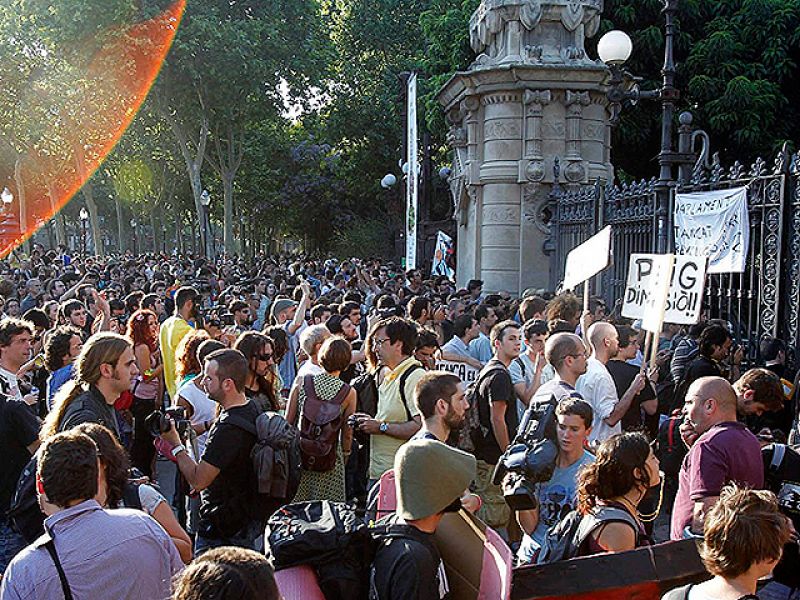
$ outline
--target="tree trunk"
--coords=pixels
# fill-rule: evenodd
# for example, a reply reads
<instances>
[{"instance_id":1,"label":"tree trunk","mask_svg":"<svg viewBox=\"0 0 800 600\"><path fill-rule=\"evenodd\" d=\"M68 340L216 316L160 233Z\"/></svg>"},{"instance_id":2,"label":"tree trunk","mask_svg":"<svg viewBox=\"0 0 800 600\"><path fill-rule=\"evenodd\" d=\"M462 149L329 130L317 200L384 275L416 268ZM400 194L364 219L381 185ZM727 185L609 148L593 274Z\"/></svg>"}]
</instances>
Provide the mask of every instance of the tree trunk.
<instances>
[{"instance_id":1,"label":"tree trunk","mask_svg":"<svg viewBox=\"0 0 800 600\"><path fill-rule=\"evenodd\" d=\"M25 156L19 155L15 161L14 176L17 189L19 206L19 222L21 237L23 238L27 236L28 232L27 206L24 180L22 170ZM26 246L23 241L21 245Z\"/></svg>"},{"instance_id":2,"label":"tree trunk","mask_svg":"<svg viewBox=\"0 0 800 600\"><path fill-rule=\"evenodd\" d=\"M154 208L149 211L150 223L153 234L152 241L153 239L153 253L156 254L158 253L160 246L160 240L162 233L157 221L155 212Z\"/></svg>"},{"instance_id":3,"label":"tree trunk","mask_svg":"<svg viewBox=\"0 0 800 600\"><path fill-rule=\"evenodd\" d=\"M125 251L125 247L123 231L123 222L122 209L121 204L118 198L115 198L115 204L117 224L118 235L117 242L117 247L120 254Z\"/></svg>"},{"instance_id":4,"label":"tree trunk","mask_svg":"<svg viewBox=\"0 0 800 600\"><path fill-rule=\"evenodd\" d=\"M80 180L83 182L82 193L85 200L87 209L89 213L95 254L101 258L104 253L100 232L98 215L96 203L94 199L93 186L89 178L86 168L84 149L79 145L75 143L74 148L76 165Z\"/></svg>"},{"instance_id":5,"label":"tree trunk","mask_svg":"<svg viewBox=\"0 0 800 600\"><path fill-rule=\"evenodd\" d=\"M64 220L63 216L56 206L57 198L54 181L48 177L46 182L49 200L50 200L51 212L55 221L56 243L59 245L66 245L66 233Z\"/></svg>"}]
</instances>

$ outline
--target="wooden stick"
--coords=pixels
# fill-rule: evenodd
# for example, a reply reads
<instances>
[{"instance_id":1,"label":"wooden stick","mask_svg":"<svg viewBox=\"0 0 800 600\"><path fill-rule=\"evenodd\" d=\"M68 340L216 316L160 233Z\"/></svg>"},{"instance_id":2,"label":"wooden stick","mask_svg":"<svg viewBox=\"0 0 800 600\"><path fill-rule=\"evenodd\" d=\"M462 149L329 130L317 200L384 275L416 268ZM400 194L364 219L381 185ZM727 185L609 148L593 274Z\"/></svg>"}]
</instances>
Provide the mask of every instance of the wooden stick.
<instances>
[{"instance_id":1,"label":"wooden stick","mask_svg":"<svg viewBox=\"0 0 800 600\"><path fill-rule=\"evenodd\" d=\"M650 370L653 370L655 368L658 351L659 342L660 336L657 334L653 334L653 338L650 359Z\"/></svg>"},{"instance_id":2,"label":"wooden stick","mask_svg":"<svg viewBox=\"0 0 800 600\"><path fill-rule=\"evenodd\" d=\"M585 313L589 310L589 287L590 279L586 279L584 283L583 296L583 309L580 320L583 339L585 343L589 344L588 333L588 327L584 327L584 317Z\"/></svg>"},{"instance_id":3,"label":"wooden stick","mask_svg":"<svg viewBox=\"0 0 800 600\"><path fill-rule=\"evenodd\" d=\"M646 334L643 347L642 348L642 360L640 368L640 373L645 373L647 365L648 349L651 343L652 335L651 331L646 331Z\"/></svg>"}]
</instances>

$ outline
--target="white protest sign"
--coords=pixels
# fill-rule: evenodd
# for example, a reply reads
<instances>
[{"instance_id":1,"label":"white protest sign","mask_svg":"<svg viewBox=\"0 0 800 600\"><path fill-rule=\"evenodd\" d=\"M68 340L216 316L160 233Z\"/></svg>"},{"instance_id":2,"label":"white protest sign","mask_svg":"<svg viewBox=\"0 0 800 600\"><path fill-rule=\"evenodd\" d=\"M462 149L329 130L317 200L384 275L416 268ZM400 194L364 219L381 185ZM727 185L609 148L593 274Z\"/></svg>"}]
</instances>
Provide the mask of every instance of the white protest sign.
<instances>
[{"instance_id":1,"label":"white protest sign","mask_svg":"<svg viewBox=\"0 0 800 600\"><path fill-rule=\"evenodd\" d=\"M674 220L675 254L699 257L708 257L708 273L744 272L749 244L749 218L747 202L747 187L740 187L732 189L683 194L676 194Z\"/></svg>"},{"instance_id":2,"label":"white protest sign","mask_svg":"<svg viewBox=\"0 0 800 600\"><path fill-rule=\"evenodd\" d=\"M646 298L644 304L644 311L642 319L642 329L652 332L656 335L660 334L664 321L666 303L672 277L675 256L671 254L652 255L652 267Z\"/></svg>"},{"instance_id":3,"label":"white protest sign","mask_svg":"<svg viewBox=\"0 0 800 600\"><path fill-rule=\"evenodd\" d=\"M563 289L567 290L572 289L608 267L610 261L611 227L607 226L595 235L569 252L566 261Z\"/></svg>"},{"instance_id":4,"label":"white protest sign","mask_svg":"<svg viewBox=\"0 0 800 600\"><path fill-rule=\"evenodd\" d=\"M465 363L460 362L440 360L436 362L436 369L439 370L451 373L459 377L466 386L477 380L479 374L479 370Z\"/></svg>"},{"instance_id":5,"label":"white protest sign","mask_svg":"<svg viewBox=\"0 0 800 600\"><path fill-rule=\"evenodd\" d=\"M676 256L665 311L664 322L685 325L698 323L700 317L704 287L707 261L706 257ZM622 316L632 319L641 319L644 315L644 307L650 291L650 278L653 268L653 254L632 254L630 258L627 282L623 297Z\"/></svg>"}]
</instances>

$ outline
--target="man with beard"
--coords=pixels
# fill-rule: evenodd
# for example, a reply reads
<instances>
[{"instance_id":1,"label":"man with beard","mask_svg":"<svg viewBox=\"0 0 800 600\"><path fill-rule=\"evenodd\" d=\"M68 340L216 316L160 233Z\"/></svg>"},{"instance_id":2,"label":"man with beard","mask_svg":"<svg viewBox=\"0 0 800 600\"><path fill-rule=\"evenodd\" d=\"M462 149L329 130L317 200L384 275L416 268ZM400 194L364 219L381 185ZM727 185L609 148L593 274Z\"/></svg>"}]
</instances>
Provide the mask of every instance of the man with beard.
<instances>
[{"instance_id":1,"label":"man with beard","mask_svg":"<svg viewBox=\"0 0 800 600\"><path fill-rule=\"evenodd\" d=\"M423 419L421 429L409 440L427 439L446 442L452 433L460 431L466 422L466 414L469 404L465 396L465 385L456 375L441 371L429 371L422 376L414 388L414 403L418 406ZM481 505L481 499L467 489L461 497L462 506L471 512L477 511Z\"/></svg>"},{"instance_id":2,"label":"man with beard","mask_svg":"<svg viewBox=\"0 0 800 600\"><path fill-rule=\"evenodd\" d=\"M548 481L536 485L536 493L539 505L536 509L519 511L517 515L518 522L525 533L517 557L523 565L534 561L546 537L548 530L561 520L576 507L578 471L585 465L594 461L594 456L584 448L591 431L593 420L593 412L591 406L584 401L574 398L568 398L560 401L556 408L558 453L555 470Z\"/></svg>"}]
</instances>

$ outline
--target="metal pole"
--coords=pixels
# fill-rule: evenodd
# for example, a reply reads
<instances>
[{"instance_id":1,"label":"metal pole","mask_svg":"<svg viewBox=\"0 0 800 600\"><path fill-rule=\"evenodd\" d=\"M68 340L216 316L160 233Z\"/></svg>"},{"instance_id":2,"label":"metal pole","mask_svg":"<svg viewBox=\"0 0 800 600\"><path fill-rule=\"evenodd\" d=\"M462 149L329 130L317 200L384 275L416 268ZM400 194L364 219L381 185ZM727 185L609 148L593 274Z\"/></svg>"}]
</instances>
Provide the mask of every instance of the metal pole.
<instances>
[{"instance_id":1,"label":"metal pole","mask_svg":"<svg viewBox=\"0 0 800 600\"><path fill-rule=\"evenodd\" d=\"M656 186L657 202L657 253L665 253L669 251L669 247L671 220L669 213L670 195L673 182L673 166L675 159L673 152L672 127L676 101L679 97L679 92L675 87L674 39L676 32L675 18L678 10L678 0L664 0L664 7L662 11L665 16L665 56L664 65L662 70L663 80L661 91L662 113L661 149L659 155L659 162L660 170L658 182Z\"/></svg>"}]
</instances>

